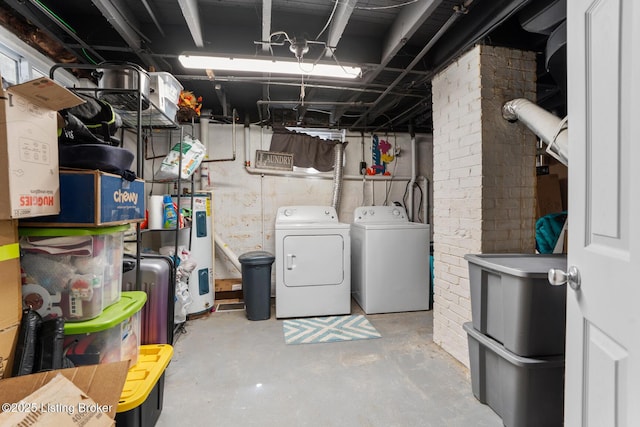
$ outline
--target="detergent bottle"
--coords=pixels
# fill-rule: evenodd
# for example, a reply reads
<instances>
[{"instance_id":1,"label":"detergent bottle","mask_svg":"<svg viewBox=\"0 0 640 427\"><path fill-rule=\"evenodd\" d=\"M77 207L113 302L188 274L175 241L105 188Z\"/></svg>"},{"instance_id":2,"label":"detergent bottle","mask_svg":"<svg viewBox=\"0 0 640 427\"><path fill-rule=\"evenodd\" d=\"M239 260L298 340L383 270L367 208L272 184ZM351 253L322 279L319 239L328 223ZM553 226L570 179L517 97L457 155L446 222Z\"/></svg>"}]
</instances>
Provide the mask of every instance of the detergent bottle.
<instances>
[{"instance_id":1,"label":"detergent bottle","mask_svg":"<svg viewBox=\"0 0 640 427\"><path fill-rule=\"evenodd\" d=\"M164 211L163 220L163 228L176 228L177 222L177 212L174 204L172 199L170 195L164 195L163 204Z\"/></svg>"}]
</instances>

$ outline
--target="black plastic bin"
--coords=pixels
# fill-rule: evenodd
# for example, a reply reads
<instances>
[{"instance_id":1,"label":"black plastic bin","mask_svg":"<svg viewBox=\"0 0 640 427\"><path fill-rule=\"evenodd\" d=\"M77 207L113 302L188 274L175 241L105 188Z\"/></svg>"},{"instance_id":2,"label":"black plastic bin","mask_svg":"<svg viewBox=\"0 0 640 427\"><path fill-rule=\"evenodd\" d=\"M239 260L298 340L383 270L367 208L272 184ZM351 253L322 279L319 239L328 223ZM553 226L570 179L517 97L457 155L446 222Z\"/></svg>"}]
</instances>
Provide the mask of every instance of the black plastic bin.
<instances>
[{"instance_id":1,"label":"black plastic bin","mask_svg":"<svg viewBox=\"0 0 640 427\"><path fill-rule=\"evenodd\" d=\"M271 304L270 298L271 290L271 267L275 258L271 253L264 251L253 251L241 255L238 259L242 267L242 286L247 318L250 320L265 320L270 318L271 312L270 308Z\"/></svg>"}]
</instances>

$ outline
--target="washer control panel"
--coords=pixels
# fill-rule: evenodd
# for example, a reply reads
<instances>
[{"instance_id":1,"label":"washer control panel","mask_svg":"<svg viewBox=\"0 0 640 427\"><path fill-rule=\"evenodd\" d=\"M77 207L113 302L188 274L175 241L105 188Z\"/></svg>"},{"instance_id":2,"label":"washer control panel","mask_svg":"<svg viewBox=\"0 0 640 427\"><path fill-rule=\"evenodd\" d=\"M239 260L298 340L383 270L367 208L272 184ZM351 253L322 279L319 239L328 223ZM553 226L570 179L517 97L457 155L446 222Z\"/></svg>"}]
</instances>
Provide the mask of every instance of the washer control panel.
<instances>
[{"instance_id":1,"label":"washer control panel","mask_svg":"<svg viewBox=\"0 0 640 427\"><path fill-rule=\"evenodd\" d=\"M363 206L355 209L354 214L354 223L391 223L408 222L408 218L404 207L398 206Z\"/></svg>"},{"instance_id":2,"label":"washer control panel","mask_svg":"<svg viewBox=\"0 0 640 427\"><path fill-rule=\"evenodd\" d=\"M285 206L279 208L277 212L276 221L278 223L328 223L338 222L338 217L335 208L330 206Z\"/></svg>"}]
</instances>

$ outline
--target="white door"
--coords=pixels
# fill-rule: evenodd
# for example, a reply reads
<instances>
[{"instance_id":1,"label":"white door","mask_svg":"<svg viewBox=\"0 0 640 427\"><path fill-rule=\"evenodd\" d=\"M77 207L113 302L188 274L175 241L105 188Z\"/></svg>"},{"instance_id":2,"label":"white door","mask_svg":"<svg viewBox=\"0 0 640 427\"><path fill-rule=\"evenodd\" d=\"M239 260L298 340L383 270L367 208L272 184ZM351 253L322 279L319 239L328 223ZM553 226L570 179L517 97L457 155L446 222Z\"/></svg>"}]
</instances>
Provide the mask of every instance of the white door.
<instances>
[{"instance_id":1,"label":"white door","mask_svg":"<svg viewBox=\"0 0 640 427\"><path fill-rule=\"evenodd\" d=\"M314 286L338 285L344 283L344 239L342 235L315 235L290 235L283 238L284 266L284 285L288 287Z\"/></svg>"},{"instance_id":2,"label":"white door","mask_svg":"<svg viewBox=\"0 0 640 427\"><path fill-rule=\"evenodd\" d=\"M640 35L640 2L636 0L569 0L567 8L568 24L568 100L569 122L569 228L568 265L577 267L581 276L581 285L577 292L567 287L567 328L565 414L565 426L640 426L640 190Z\"/></svg>"}]
</instances>

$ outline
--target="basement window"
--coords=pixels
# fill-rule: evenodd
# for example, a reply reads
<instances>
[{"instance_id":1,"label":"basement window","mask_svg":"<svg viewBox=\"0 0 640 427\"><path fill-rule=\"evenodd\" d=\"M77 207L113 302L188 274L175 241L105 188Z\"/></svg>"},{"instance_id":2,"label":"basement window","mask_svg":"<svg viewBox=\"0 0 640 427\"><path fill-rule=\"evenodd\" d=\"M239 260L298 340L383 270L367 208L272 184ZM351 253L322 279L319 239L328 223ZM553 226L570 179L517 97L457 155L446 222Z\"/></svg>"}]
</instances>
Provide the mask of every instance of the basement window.
<instances>
[{"instance_id":1,"label":"basement window","mask_svg":"<svg viewBox=\"0 0 640 427\"><path fill-rule=\"evenodd\" d=\"M334 146L341 143L345 144L345 131L327 129L288 127L275 127L274 125L270 151L277 152L293 153L294 170L309 173L328 172L333 170L335 158Z\"/></svg>"}]
</instances>

